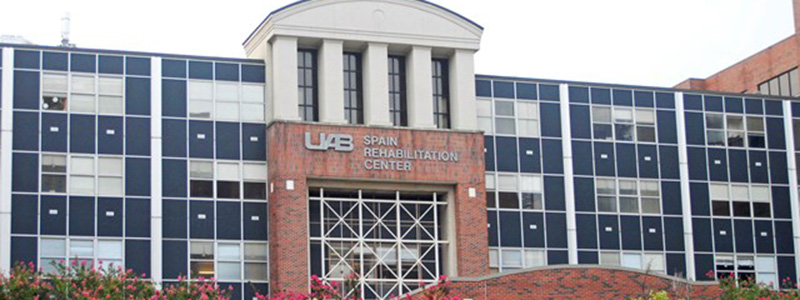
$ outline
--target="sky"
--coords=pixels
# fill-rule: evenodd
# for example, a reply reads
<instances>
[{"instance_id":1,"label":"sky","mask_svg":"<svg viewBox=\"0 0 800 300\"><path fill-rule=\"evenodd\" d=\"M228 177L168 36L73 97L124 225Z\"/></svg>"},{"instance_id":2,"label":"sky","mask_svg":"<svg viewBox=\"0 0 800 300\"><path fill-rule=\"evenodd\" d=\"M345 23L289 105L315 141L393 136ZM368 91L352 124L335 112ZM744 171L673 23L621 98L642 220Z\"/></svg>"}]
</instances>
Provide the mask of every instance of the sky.
<instances>
[{"instance_id":1,"label":"sky","mask_svg":"<svg viewBox=\"0 0 800 300\"><path fill-rule=\"evenodd\" d=\"M496 0L487 1L467 0L431 0L476 21L485 28L481 49L476 56L476 72L480 74L669 87L690 77L705 78L793 34L794 30L791 0ZM71 41L79 47L229 57L245 57L241 43L271 11L294 1L290 0L257 0L194 1L172 0L103 1L89 0L27 0L14 2L11 9L0 11L0 35L21 35L35 44L56 45L60 42L60 18L68 11L72 18Z\"/></svg>"}]
</instances>

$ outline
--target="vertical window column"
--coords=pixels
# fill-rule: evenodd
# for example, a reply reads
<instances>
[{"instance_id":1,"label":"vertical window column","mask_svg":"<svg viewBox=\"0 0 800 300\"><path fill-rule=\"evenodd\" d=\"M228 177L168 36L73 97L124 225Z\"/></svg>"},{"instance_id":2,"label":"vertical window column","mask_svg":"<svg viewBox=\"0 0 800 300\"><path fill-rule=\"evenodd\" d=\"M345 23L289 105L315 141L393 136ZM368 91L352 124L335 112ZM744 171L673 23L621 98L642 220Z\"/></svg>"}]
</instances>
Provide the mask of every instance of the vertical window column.
<instances>
[{"instance_id":1,"label":"vertical window column","mask_svg":"<svg viewBox=\"0 0 800 300\"><path fill-rule=\"evenodd\" d=\"M444 129L451 128L450 102L449 83L449 72L448 61L445 59L432 59L432 72L433 104L434 122L437 128Z\"/></svg>"},{"instance_id":2,"label":"vertical window column","mask_svg":"<svg viewBox=\"0 0 800 300\"><path fill-rule=\"evenodd\" d=\"M11 127L13 119L13 80L14 51L10 48L3 48L0 58L4 67L0 72L2 72L2 94L0 94L0 101L2 108L0 142L0 188L0 269L7 270L11 267L11 181L12 174L11 170L12 154L12 134Z\"/></svg>"},{"instance_id":3,"label":"vertical window column","mask_svg":"<svg viewBox=\"0 0 800 300\"><path fill-rule=\"evenodd\" d=\"M317 55L315 51L311 50L298 50L297 54L298 104L299 116L302 121L313 122L319 121L318 89L317 74Z\"/></svg>"},{"instance_id":4,"label":"vertical window column","mask_svg":"<svg viewBox=\"0 0 800 300\"><path fill-rule=\"evenodd\" d=\"M345 53L343 57L344 96L344 114L345 118L349 124L364 124L364 114L362 70L361 55L357 53Z\"/></svg>"},{"instance_id":5,"label":"vertical window column","mask_svg":"<svg viewBox=\"0 0 800 300\"><path fill-rule=\"evenodd\" d=\"M408 126L408 122L406 83L405 58L401 56L389 56L388 61L389 91L389 110L391 123L395 126Z\"/></svg>"}]
</instances>

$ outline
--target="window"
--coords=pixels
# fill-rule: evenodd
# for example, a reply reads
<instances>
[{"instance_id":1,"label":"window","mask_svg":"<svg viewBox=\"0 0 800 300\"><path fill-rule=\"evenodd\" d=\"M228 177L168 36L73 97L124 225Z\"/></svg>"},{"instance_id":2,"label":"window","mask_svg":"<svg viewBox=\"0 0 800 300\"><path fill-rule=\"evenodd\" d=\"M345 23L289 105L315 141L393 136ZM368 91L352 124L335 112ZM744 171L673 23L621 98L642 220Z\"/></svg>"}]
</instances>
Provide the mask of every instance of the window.
<instances>
[{"instance_id":1,"label":"window","mask_svg":"<svg viewBox=\"0 0 800 300\"><path fill-rule=\"evenodd\" d=\"M312 50L298 50L298 92L299 114L302 121L314 122L318 121L317 71L316 52Z\"/></svg>"},{"instance_id":2,"label":"window","mask_svg":"<svg viewBox=\"0 0 800 300\"><path fill-rule=\"evenodd\" d=\"M707 145L712 146L725 146L725 142L726 138L724 128L724 118L722 114L706 114Z\"/></svg>"},{"instance_id":3,"label":"window","mask_svg":"<svg viewBox=\"0 0 800 300\"><path fill-rule=\"evenodd\" d=\"M450 128L451 124L450 117L449 77L448 62L446 59L434 59L432 62L433 92L434 120L437 128Z\"/></svg>"},{"instance_id":4,"label":"window","mask_svg":"<svg viewBox=\"0 0 800 300\"><path fill-rule=\"evenodd\" d=\"M248 243L244 245L244 258L245 262L244 267L244 279L250 281L269 281L268 262L268 244L262 244Z\"/></svg>"},{"instance_id":5,"label":"window","mask_svg":"<svg viewBox=\"0 0 800 300\"><path fill-rule=\"evenodd\" d=\"M798 74L798 69L795 69L779 75L769 80L764 82L759 85L759 92L764 95L781 96L788 96L792 97L800 95L800 78Z\"/></svg>"},{"instance_id":6,"label":"window","mask_svg":"<svg viewBox=\"0 0 800 300\"><path fill-rule=\"evenodd\" d=\"M95 88L95 76L75 75L71 75L71 85L72 87L70 95L71 103L70 111L75 112L81 112L92 113L96 112L96 104L95 97L96 93Z\"/></svg>"},{"instance_id":7,"label":"window","mask_svg":"<svg viewBox=\"0 0 800 300\"><path fill-rule=\"evenodd\" d=\"M42 176L41 191L44 193L66 193L66 168L67 160L66 155L44 154L41 157L41 178Z\"/></svg>"},{"instance_id":8,"label":"window","mask_svg":"<svg viewBox=\"0 0 800 300\"><path fill-rule=\"evenodd\" d=\"M766 144L765 137L765 132L764 117L753 117L749 116L746 118L747 136L747 146L753 148L765 148Z\"/></svg>"},{"instance_id":9,"label":"window","mask_svg":"<svg viewBox=\"0 0 800 300\"><path fill-rule=\"evenodd\" d=\"M95 195L95 161L93 157L70 156L70 164L69 193L75 195Z\"/></svg>"},{"instance_id":10,"label":"window","mask_svg":"<svg viewBox=\"0 0 800 300\"><path fill-rule=\"evenodd\" d=\"M659 183L656 181L642 181L640 184L640 190L642 213L645 214L660 214L661 210L660 196L660 192Z\"/></svg>"},{"instance_id":11,"label":"window","mask_svg":"<svg viewBox=\"0 0 800 300\"><path fill-rule=\"evenodd\" d=\"M210 278L215 277L214 260L214 244L211 242L190 242L190 278L195 279L201 277Z\"/></svg>"},{"instance_id":12,"label":"window","mask_svg":"<svg viewBox=\"0 0 800 300\"><path fill-rule=\"evenodd\" d=\"M654 109L647 109L643 108L633 109L625 107L618 107L592 106L592 116L593 138L599 140L633 141L644 142L656 142L656 137L655 122L656 118Z\"/></svg>"},{"instance_id":13,"label":"window","mask_svg":"<svg viewBox=\"0 0 800 300\"><path fill-rule=\"evenodd\" d=\"M526 209L543 210L543 200L542 179L540 176L536 176L522 175L520 178L520 185L522 204L522 209Z\"/></svg>"},{"instance_id":14,"label":"window","mask_svg":"<svg viewBox=\"0 0 800 300\"><path fill-rule=\"evenodd\" d=\"M49 111L66 111L68 106L68 99L67 95L68 87L68 80L66 74L62 74L44 73L42 76L42 109Z\"/></svg>"},{"instance_id":15,"label":"window","mask_svg":"<svg viewBox=\"0 0 800 300\"><path fill-rule=\"evenodd\" d=\"M712 212L714 216L730 216L730 200L729 193L727 185L715 184L710 184L710 192L712 203Z\"/></svg>"},{"instance_id":16,"label":"window","mask_svg":"<svg viewBox=\"0 0 800 300\"><path fill-rule=\"evenodd\" d=\"M190 80L188 84L189 110L189 118L207 119L211 119L213 116L212 110L213 106L213 86L211 82L207 81Z\"/></svg>"},{"instance_id":17,"label":"window","mask_svg":"<svg viewBox=\"0 0 800 300\"><path fill-rule=\"evenodd\" d=\"M502 249L501 252L502 264L502 268L507 270L508 269L517 269L523 267L523 260L521 251L517 250Z\"/></svg>"},{"instance_id":18,"label":"window","mask_svg":"<svg viewBox=\"0 0 800 300\"><path fill-rule=\"evenodd\" d=\"M545 251L541 250L525 250L525 267L528 268L544 266L546 265L546 258Z\"/></svg>"},{"instance_id":19,"label":"window","mask_svg":"<svg viewBox=\"0 0 800 300\"><path fill-rule=\"evenodd\" d=\"M540 137L539 122L539 108L537 103L523 102L517 102L518 121L519 135L529 137Z\"/></svg>"},{"instance_id":20,"label":"window","mask_svg":"<svg viewBox=\"0 0 800 300\"><path fill-rule=\"evenodd\" d=\"M636 131L637 141L642 142L656 142L655 121L655 111L651 109L636 109Z\"/></svg>"},{"instance_id":21,"label":"window","mask_svg":"<svg viewBox=\"0 0 800 300\"><path fill-rule=\"evenodd\" d=\"M623 253L622 256L622 260L621 262L623 267L625 267L637 269L642 269L642 255L637 253Z\"/></svg>"},{"instance_id":22,"label":"window","mask_svg":"<svg viewBox=\"0 0 800 300\"><path fill-rule=\"evenodd\" d=\"M501 134L516 135L515 108L515 102L511 101L505 101L495 100L494 104L495 114L496 133Z\"/></svg>"},{"instance_id":23,"label":"window","mask_svg":"<svg viewBox=\"0 0 800 300\"><path fill-rule=\"evenodd\" d=\"M594 106L592 107L593 121L593 129L594 139L601 140L613 140L613 134L611 112L611 108L607 107Z\"/></svg>"},{"instance_id":24,"label":"window","mask_svg":"<svg viewBox=\"0 0 800 300\"><path fill-rule=\"evenodd\" d=\"M123 266L123 248L122 241L115 241L101 240L97 242L98 248L97 255L97 259L103 261L105 266L111 265L116 266Z\"/></svg>"},{"instance_id":25,"label":"window","mask_svg":"<svg viewBox=\"0 0 800 300\"><path fill-rule=\"evenodd\" d=\"M756 279L758 283L769 285L774 288L778 288L778 280L776 272L776 266L774 257L756 257L755 260Z\"/></svg>"},{"instance_id":26,"label":"window","mask_svg":"<svg viewBox=\"0 0 800 300\"><path fill-rule=\"evenodd\" d=\"M732 275L739 280L757 280L756 271L758 266L768 280L771 276L774 271L774 258L766 258L768 257L759 258L761 265L757 266L757 261L755 257L743 255L738 256L728 255L717 255L715 259L716 273L717 278L728 278Z\"/></svg>"},{"instance_id":27,"label":"window","mask_svg":"<svg viewBox=\"0 0 800 300\"><path fill-rule=\"evenodd\" d=\"M660 186L658 181L643 181L607 179L599 178L595 180L598 213L599 212L611 213L654 214L661 214Z\"/></svg>"},{"instance_id":28,"label":"window","mask_svg":"<svg viewBox=\"0 0 800 300\"><path fill-rule=\"evenodd\" d=\"M123 100L124 91L123 86L123 79L116 77L99 77L99 94L98 109L100 114L122 114L124 109Z\"/></svg>"},{"instance_id":29,"label":"window","mask_svg":"<svg viewBox=\"0 0 800 300\"><path fill-rule=\"evenodd\" d=\"M599 256L599 261L600 265L613 266L620 266L621 263L620 258L620 254L615 252L601 252Z\"/></svg>"},{"instance_id":30,"label":"window","mask_svg":"<svg viewBox=\"0 0 800 300\"><path fill-rule=\"evenodd\" d=\"M223 163L221 162L217 164L217 198L226 199L240 199L240 192L239 187L241 178L239 164L237 163Z\"/></svg>"},{"instance_id":31,"label":"window","mask_svg":"<svg viewBox=\"0 0 800 300\"><path fill-rule=\"evenodd\" d=\"M343 58L344 74L344 108L345 118L349 124L364 124L363 111L364 107L363 103L363 99L361 55L357 53L344 53Z\"/></svg>"},{"instance_id":32,"label":"window","mask_svg":"<svg viewBox=\"0 0 800 300\"><path fill-rule=\"evenodd\" d=\"M266 190L267 172L267 168L266 164L243 164L244 186L244 199L257 200L266 200L267 198Z\"/></svg>"},{"instance_id":33,"label":"window","mask_svg":"<svg viewBox=\"0 0 800 300\"><path fill-rule=\"evenodd\" d=\"M614 122L614 136L617 141L634 141L635 135L633 121L633 110L626 108L615 108L613 112Z\"/></svg>"},{"instance_id":34,"label":"window","mask_svg":"<svg viewBox=\"0 0 800 300\"><path fill-rule=\"evenodd\" d=\"M214 198L213 175L213 163L208 161L190 161L190 193L191 197L210 198Z\"/></svg>"},{"instance_id":35,"label":"window","mask_svg":"<svg viewBox=\"0 0 800 300\"><path fill-rule=\"evenodd\" d=\"M653 254L645 253L643 257L644 261L643 265L645 270L649 270L651 273L662 274L666 274L665 269L664 254Z\"/></svg>"},{"instance_id":36,"label":"window","mask_svg":"<svg viewBox=\"0 0 800 300\"><path fill-rule=\"evenodd\" d=\"M221 280L241 280L241 259L240 244L234 244L220 243L218 246L218 278Z\"/></svg>"},{"instance_id":37,"label":"window","mask_svg":"<svg viewBox=\"0 0 800 300\"><path fill-rule=\"evenodd\" d=\"M112 266L124 266L123 259L123 242L120 240L102 240L80 239L50 238L41 238L40 243L40 266L47 272L55 272L55 265L62 263L70 263L73 261L85 261L90 265L99 265L101 260L103 263L103 267Z\"/></svg>"},{"instance_id":38,"label":"window","mask_svg":"<svg viewBox=\"0 0 800 300\"><path fill-rule=\"evenodd\" d=\"M241 116L243 121L264 121L265 117L265 90L264 85L250 84L242 84L242 107Z\"/></svg>"},{"instance_id":39,"label":"window","mask_svg":"<svg viewBox=\"0 0 800 300\"><path fill-rule=\"evenodd\" d=\"M520 206L518 195L518 179L516 175L512 175L500 174L498 177L498 208L519 209Z\"/></svg>"},{"instance_id":40,"label":"window","mask_svg":"<svg viewBox=\"0 0 800 300\"><path fill-rule=\"evenodd\" d=\"M477 109L478 125L479 129L485 132L486 134L490 134L494 133L492 121L492 100L483 98L478 98L476 103L477 105Z\"/></svg>"},{"instance_id":41,"label":"window","mask_svg":"<svg viewBox=\"0 0 800 300\"><path fill-rule=\"evenodd\" d=\"M767 186L757 186L737 185L713 184L710 187L710 191L712 203L712 214L715 216L723 216L767 218L771 218L771 189Z\"/></svg>"},{"instance_id":42,"label":"window","mask_svg":"<svg viewBox=\"0 0 800 300\"><path fill-rule=\"evenodd\" d=\"M390 116L393 126L407 126L406 78L405 69L405 58L401 56L389 56L388 60L389 94L389 102Z\"/></svg>"},{"instance_id":43,"label":"window","mask_svg":"<svg viewBox=\"0 0 800 300\"><path fill-rule=\"evenodd\" d=\"M490 271L493 273L498 273L499 271L499 250L495 249L490 249L489 252L489 256L490 260L489 263L490 267Z\"/></svg>"},{"instance_id":44,"label":"window","mask_svg":"<svg viewBox=\"0 0 800 300\"><path fill-rule=\"evenodd\" d=\"M39 266L47 273L52 273L56 271L55 265L59 264L62 260L65 261L67 256L66 251L66 240L62 238L42 238L40 241L40 262Z\"/></svg>"},{"instance_id":45,"label":"window","mask_svg":"<svg viewBox=\"0 0 800 300\"><path fill-rule=\"evenodd\" d=\"M597 195L598 212L617 212L616 185L615 180L609 179L596 179Z\"/></svg>"},{"instance_id":46,"label":"window","mask_svg":"<svg viewBox=\"0 0 800 300\"><path fill-rule=\"evenodd\" d=\"M239 120L239 83L219 82L215 82L215 107L216 119L221 120Z\"/></svg>"},{"instance_id":47,"label":"window","mask_svg":"<svg viewBox=\"0 0 800 300\"><path fill-rule=\"evenodd\" d=\"M124 170L122 158L106 157L100 157L98 160L98 194L101 196L123 196L123 178Z\"/></svg>"}]
</instances>

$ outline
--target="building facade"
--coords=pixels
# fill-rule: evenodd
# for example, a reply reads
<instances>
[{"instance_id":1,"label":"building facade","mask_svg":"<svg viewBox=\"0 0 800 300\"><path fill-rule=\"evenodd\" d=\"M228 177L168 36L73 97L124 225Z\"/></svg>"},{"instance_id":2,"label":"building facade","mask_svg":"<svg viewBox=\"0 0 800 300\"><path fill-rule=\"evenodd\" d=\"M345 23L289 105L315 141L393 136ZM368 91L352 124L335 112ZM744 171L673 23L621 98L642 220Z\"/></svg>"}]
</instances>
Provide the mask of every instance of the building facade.
<instances>
[{"instance_id":1,"label":"building facade","mask_svg":"<svg viewBox=\"0 0 800 300\"><path fill-rule=\"evenodd\" d=\"M444 275L466 278L557 265L615 266L700 281L712 281L705 275L751 277L776 287L781 278L797 279L800 223L796 155L800 149L800 101L779 95L742 94L476 75L473 56L479 49L483 27L464 17L427 1L393 0L302 0L271 13L245 41L246 59L3 44L0 68L0 270L26 261L50 271L53 262L77 260L118 264L158 283L171 284L183 277L213 277L234 289L236 298L251 299L256 292L307 291L310 274L339 283L355 276L358 290L366 298L384 299L407 293Z\"/></svg>"}]
</instances>

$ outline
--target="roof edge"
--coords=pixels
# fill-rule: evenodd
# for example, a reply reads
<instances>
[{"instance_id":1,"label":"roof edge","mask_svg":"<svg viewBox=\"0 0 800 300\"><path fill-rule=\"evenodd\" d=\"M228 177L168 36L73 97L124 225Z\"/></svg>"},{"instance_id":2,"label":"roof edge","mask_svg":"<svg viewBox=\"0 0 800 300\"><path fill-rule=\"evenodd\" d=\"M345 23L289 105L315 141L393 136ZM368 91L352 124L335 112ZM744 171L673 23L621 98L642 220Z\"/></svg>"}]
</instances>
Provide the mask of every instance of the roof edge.
<instances>
[{"instance_id":1,"label":"roof edge","mask_svg":"<svg viewBox=\"0 0 800 300\"><path fill-rule=\"evenodd\" d=\"M207 60L246 63L257 64L264 64L264 61L257 59L246 58L224 57L207 56L170 53L118 50L93 48L68 47L41 45L26 45L18 44L0 43L0 48L26 49L31 50L45 50L71 52L85 52L101 54L120 55L143 56L151 56L174 59L186 59Z\"/></svg>"}]
</instances>

